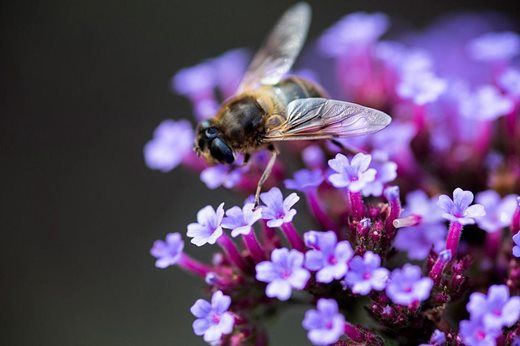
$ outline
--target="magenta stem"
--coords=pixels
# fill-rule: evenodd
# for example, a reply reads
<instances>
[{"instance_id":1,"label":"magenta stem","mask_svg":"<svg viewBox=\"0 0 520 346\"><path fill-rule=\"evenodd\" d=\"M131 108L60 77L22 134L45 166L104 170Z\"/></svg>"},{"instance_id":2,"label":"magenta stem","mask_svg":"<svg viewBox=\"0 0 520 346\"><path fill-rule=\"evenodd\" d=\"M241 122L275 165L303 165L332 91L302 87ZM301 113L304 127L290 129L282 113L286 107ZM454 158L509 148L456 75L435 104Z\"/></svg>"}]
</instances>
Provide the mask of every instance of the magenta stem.
<instances>
[{"instance_id":1,"label":"magenta stem","mask_svg":"<svg viewBox=\"0 0 520 346\"><path fill-rule=\"evenodd\" d=\"M191 273L201 277L205 278L207 274L213 271L212 267L192 258L188 254L182 253L179 259L178 264L181 268Z\"/></svg>"},{"instance_id":2,"label":"magenta stem","mask_svg":"<svg viewBox=\"0 0 520 346\"><path fill-rule=\"evenodd\" d=\"M414 104L413 107L413 120L418 134L422 134L425 130L426 124L425 109L424 105L420 105Z\"/></svg>"},{"instance_id":3,"label":"magenta stem","mask_svg":"<svg viewBox=\"0 0 520 346\"><path fill-rule=\"evenodd\" d=\"M448 232L448 235L446 243L446 249L451 251L453 258L455 258L457 253L457 250L462 230L463 226L459 222L453 221L455 222L451 222Z\"/></svg>"},{"instance_id":4,"label":"magenta stem","mask_svg":"<svg viewBox=\"0 0 520 346\"><path fill-rule=\"evenodd\" d=\"M340 239L337 229L333 222L325 212L319 199L318 194L316 189L312 189L307 192L306 196L309 207L314 216L320 225L324 228L330 230L334 230L338 236L338 239Z\"/></svg>"},{"instance_id":5,"label":"magenta stem","mask_svg":"<svg viewBox=\"0 0 520 346\"><path fill-rule=\"evenodd\" d=\"M495 258L498 252L501 243L502 237L502 232L499 228L496 232L486 233L485 249L487 254L491 259Z\"/></svg>"},{"instance_id":6,"label":"magenta stem","mask_svg":"<svg viewBox=\"0 0 520 346\"><path fill-rule=\"evenodd\" d=\"M360 192L355 192L349 191L350 203L351 210L352 214L356 219L360 219L363 217L364 213L364 207L362 197Z\"/></svg>"},{"instance_id":7,"label":"magenta stem","mask_svg":"<svg viewBox=\"0 0 520 346\"><path fill-rule=\"evenodd\" d=\"M269 244L277 248L281 246L281 244L276 234L276 231L272 228L268 226L267 227L267 222L266 220L262 220L262 237L265 244Z\"/></svg>"},{"instance_id":8,"label":"magenta stem","mask_svg":"<svg viewBox=\"0 0 520 346\"><path fill-rule=\"evenodd\" d=\"M230 261L236 266L243 271L247 271L250 269L245 260L240 254L236 246L232 240L224 233L219 237L217 241L223 250Z\"/></svg>"},{"instance_id":9,"label":"magenta stem","mask_svg":"<svg viewBox=\"0 0 520 346\"><path fill-rule=\"evenodd\" d=\"M478 130L478 134L476 137L474 145L474 149L477 156L479 158L485 157L486 153L488 152L491 140L492 132L492 126L490 121L486 121L481 123Z\"/></svg>"},{"instance_id":10,"label":"magenta stem","mask_svg":"<svg viewBox=\"0 0 520 346\"><path fill-rule=\"evenodd\" d=\"M282 224L281 228L287 239L293 248L301 252L305 252L305 246L303 241L291 222L286 223Z\"/></svg>"},{"instance_id":11,"label":"magenta stem","mask_svg":"<svg viewBox=\"0 0 520 346\"><path fill-rule=\"evenodd\" d=\"M265 252L262 248L253 230L252 227L249 233L242 236L245 244L256 264L257 263L263 261L266 259Z\"/></svg>"},{"instance_id":12,"label":"magenta stem","mask_svg":"<svg viewBox=\"0 0 520 346\"><path fill-rule=\"evenodd\" d=\"M510 227L511 231L511 235L512 233L513 235L519 232L520 232L520 197L517 197L517 206L513 215Z\"/></svg>"},{"instance_id":13,"label":"magenta stem","mask_svg":"<svg viewBox=\"0 0 520 346\"><path fill-rule=\"evenodd\" d=\"M362 333L361 332L358 327L347 322L345 322L344 327L344 332L352 341L357 342L363 342L364 338Z\"/></svg>"}]
</instances>

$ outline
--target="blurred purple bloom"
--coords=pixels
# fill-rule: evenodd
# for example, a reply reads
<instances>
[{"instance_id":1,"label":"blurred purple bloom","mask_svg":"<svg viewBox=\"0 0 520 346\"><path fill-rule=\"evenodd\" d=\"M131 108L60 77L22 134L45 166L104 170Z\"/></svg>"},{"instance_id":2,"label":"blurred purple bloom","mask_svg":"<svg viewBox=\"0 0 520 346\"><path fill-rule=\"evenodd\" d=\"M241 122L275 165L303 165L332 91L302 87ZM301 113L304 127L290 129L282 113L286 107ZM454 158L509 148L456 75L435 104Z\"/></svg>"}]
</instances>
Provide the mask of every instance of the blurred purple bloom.
<instances>
[{"instance_id":1,"label":"blurred purple bloom","mask_svg":"<svg viewBox=\"0 0 520 346\"><path fill-rule=\"evenodd\" d=\"M443 217L449 221L458 222L463 225L474 224L476 218L483 217L486 213L483 205L478 204L470 205L473 201L474 197L472 192L463 190L459 188L456 188L453 193L453 200L446 195L439 196L438 205L444 212Z\"/></svg>"},{"instance_id":2,"label":"blurred purple bloom","mask_svg":"<svg viewBox=\"0 0 520 346\"><path fill-rule=\"evenodd\" d=\"M520 232L511 237L515 245L513 247L512 252L515 257L520 257Z\"/></svg>"},{"instance_id":3,"label":"blurred purple bloom","mask_svg":"<svg viewBox=\"0 0 520 346\"><path fill-rule=\"evenodd\" d=\"M445 345L446 341L446 338L445 333L441 332L441 331L437 329L433 332L428 344L421 344L418 346L441 346Z\"/></svg>"},{"instance_id":4,"label":"blurred purple bloom","mask_svg":"<svg viewBox=\"0 0 520 346\"><path fill-rule=\"evenodd\" d=\"M207 243L214 244L223 232L221 224L224 214L224 208L223 210L224 203L221 203L215 212L213 206L206 206L197 213L197 223L192 223L188 225L187 236L192 238L190 242L200 247Z\"/></svg>"},{"instance_id":5,"label":"blurred purple bloom","mask_svg":"<svg viewBox=\"0 0 520 346\"><path fill-rule=\"evenodd\" d=\"M480 87L474 92L459 98L459 109L462 116L469 119L488 120L492 121L510 112L513 108L514 104L509 98L501 94L497 88L491 85L485 85Z\"/></svg>"},{"instance_id":6,"label":"blurred purple bloom","mask_svg":"<svg viewBox=\"0 0 520 346\"><path fill-rule=\"evenodd\" d=\"M302 159L308 168L313 169L322 168L325 161L325 155L322 149L317 145L310 145L303 150L302 155Z\"/></svg>"},{"instance_id":7,"label":"blurred purple bloom","mask_svg":"<svg viewBox=\"0 0 520 346\"><path fill-rule=\"evenodd\" d=\"M342 154L337 154L334 159L328 161L329 166L336 172L332 174L328 178L332 185L338 188L346 187L353 192L357 192L363 189L367 183L373 182L377 173L375 169L369 167L371 160L371 156L366 154L358 153L352 159L350 163L348 158Z\"/></svg>"},{"instance_id":8,"label":"blurred purple bloom","mask_svg":"<svg viewBox=\"0 0 520 346\"><path fill-rule=\"evenodd\" d=\"M484 326L481 320L475 320L464 320L460 322L459 333L460 336L465 345L470 346L496 346L496 339L502 332L498 329L491 329Z\"/></svg>"},{"instance_id":9,"label":"blurred purple bloom","mask_svg":"<svg viewBox=\"0 0 520 346\"><path fill-rule=\"evenodd\" d=\"M471 320L482 320L485 327L491 329L500 329L503 327L510 327L518 321L520 314L520 296L510 297L509 288L505 285L491 285L487 295L477 292L471 294L470 299L467 305L467 309L470 314Z\"/></svg>"},{"instance_id":10,"label":"blurred purple bloom","mask_svg":"<svg viewBox=\"0 0 520 346\"><path fill-rule=\"evenodd\" d=\"M193 329L195 334L199 336L204 334L204 341L211 343L218 343L224 334L229 334L232 332L234 324L234 317L228 310L231 303L231 297L224 295L221 290L214 292L211 301L211 303L202 299L197 300L190 310L193 315L197 318L193 323Z\"/></svg>"},{"instance_id":11,"label":"blurred purple bloom","mask_svg":"<svg viewBox=\"0 0 520 346\"><path fill-rule=\"evenodd\" d=\"M271 261L263 261L256 265L256 279L260 281L268 283L266 290L266 295L272 298L276 297L280 300L284 301L289 299L293 289L300 290L304 288L307 282L310 277L310 273L303 267L304 255L295 249L289 250L285 248L274 249L271 255Z\"/></svg>"},{"instance_id":12,"label":"blurred purple bloom","mask_svg":"<svg viewBox=\"0 0 520 346\"><path fill-rule=\"evenodd\" d=\"M416 135L416 130L413 124L395 120L388 127L370 136L374 148L388 153L391 157L398 156L402 151L409 150L409 146L412 139Z\"/></svg>"},{"instance_id":13,"label":"blurred purple bloom","mask_svg":"<svg viewBox=\"0 0 520 346\"><path fill-rule=\"evenodd\" d=\"M406 251L410 259L421 260L426 258L432 248L438 253L443 249L444 249L447 231L446 227L443 223L431 224L424 224L422 223L416 226L401 228L398 232L394 242L395 248L402 251Z\"/></svg>"},{"instance_id":14,"label":"blurred purple bloom","mask_svg":"<svg viewBox=\"0 0 520 346\"><path fill-rule=\"evenodd\" d=\"M418 301L424 301L429 297L433 282L429 277L422 277L420 267L406 263L402 268L393 270L386 288L386 293L388 296L394 303L402 305L408 305Z\"/></svg>"},{"instance_id":15,"label":"blurred purple bloom","mask_svg":"<svg viewBox=\"0 0 520 346\"><path fill-rule=\"evenodd\" d=\"M191 98L201 94L211 93L216 84L215 70L210 62L206 62L197 65L179 70L174 76L172 80L172 88L179 94Z\"/></svg>"},{"instance_id":16,"label":"blurred purple bloom","mask_svg":"<svg viewBox=\"0 0 520 346\"><path fill-rule=\"evenodd\" d=\"M231 208L226 211L226 217L223 218L221 225L224 228L232 230L231 234L234 238L240 235L245 235L250 233L255 222L262 218L262 212L260 208L254 208L254 203L246 203L242 208L235 206Z\"/></svg>"},{"instance_id":17,"label":"blurred purple bloom","mask_svg":"<svg viewBox=\"0 0 520 346\"><path fill-rule=\"evenodd\" d=\"M401 81L397 87L397 92L400 97L411 100L418 105L422 105L436 101L441 94L447 89L447 82L443 79L438 77L429 71L424 72L415 73L405 73Z\"/></svg>"},{"instance_id":18,"label":"blurred purple bloom","mask_svg":"<svg viewBox=\"0 0 520 346\"><path fill-rule=\"evenodd\" d=\"M382 13L376 13L370 14L362 12L355 12L344 17L325 32L319 41L319 46L322 52L330 56L338 56L343 54L347 54L353 49L366 46L372 44L381 36L385 33L389 25L388 17Z\"/></svg>"},{"instance_id":19,"label":"blurred purple bloom","mask_svg":"<svg viewBox=\"0 0 520 346\"><path fill-rule=\"evenodd\" d=\"M469 43L468 50L471 57L477 60L484 61L499 61L508 60L519 54L520 50L520 37L517 33L511 32L491 32L476 38Z\"/></svg>"},{"instance_id":20,"label":"blurred purple bloom","mask_svg":"<svg viewBox=\"0 0 520 346\"><path fill-rule=\"evenodd\" d=\"M288 189L296 190L304 192L310 189L316 188L322 183L324 179L323 174L319 169L312 170L305 169L301 169L294 173L294 178L285 180L285 187Z\"/></svg>"},{"instance_id":21,"label":"blurred purple bloom","mask_svg":"<svg viewBox=\"0 0 520 346\"><path fill-rule=\"evenodd\" d=\"M155 267L163 269L169 266L175 265L178 261L182 254L184 243L180 233L169 233L166 237L165 241L161 240L156 240L153 245L152 249L150 250L150 254L156 258Z\"/></svg>"},{"instance_id":22,"label":"blurred purple bloom","mask_svg":"<svg viewBox=\"0 0 520 346\"><path fill-rule=\"evenodd\" d=\"M340 337L344 334L344 326L345 320L343 315L338 310L337 302L333 299L320 298L317 303L317 310L309 310L305 313L305 317L302 324L304 328L309 331L307 335L312 344L317 345L331 345L338 341Z\"/></svg>"},{"instance_id":23,"label":"blurred purple bloom","mask_svg":"<svg viewBox=\"0 0 520 346\"><path fill-rule=\"evenodd\" d=\"M390 272L385 268L380 268L381 260L379 256L368 250L363 257L359 256L355 256L349 263L349 270L346 275L345 281L351 288L352 292L357 294L366 295L373 289L379 291L384 289Z\"/></svg>"},{"instance_id":24,"label":"blurred purple bloom","mask_svg":"<svg viewBox=\"0 0 520 346\"><path fill-rule=\"evenodd\" d=\"M190 123L185 120L165 120L154 130L154 137L144 146L144 154L146 165L150 168L166 172L171 170L181 163L184 157L193 152L194 132Z\"/></svg>"},{"instance_id":25,"label":"blurred purple bloom","mask_svg":"<svg viewBox=\"0 0 520 346\"><path fill-rule=\"evenodd\" d=\"M203 181L209 189L215 189L221 186L230 189L236 186L241 181L243 174L242 168L229 165L218 164L206 168L201 172L200 177L201 181Z\"/></svg>"},{"instance_id":26,"label":"blurred purple bloom","mask_svg":"<svg viewBox=\"0 0 520 346\"><path fill-rule=\"evenodd\" d=\"M394 180L397 176L397 164L389 160L388 155L385 151L375 150L372 153L372 160L369 167L376 170L375 179L371 182L367 184L363 187L362 192L364 196L381 196L383 192L384 186L385 184Z\"/></svg>"},{"instance_id":27,"label":"blurred purple bloom","mask_svg":"<svg viewBox=\"0 0 520 346\"><path fill-rule=\"evenodd\" d=\"M281 191L277 187L273 187L270 191L260 194L260 200L266 205L262 207L262 216L264 220L268 220L266 225L272 228L280 227L282 224L291 222L295 214L297 213L295 209L291 209L294 204L298 202L299 198L297 194L293 193L287 196L284 201Z\"/></svg>"},{"instance_id":28,"label":"blurred purple bloom","mask_svg":"<svg viewBox=\"0 0 520 346\"><path fill-rule=\"evenodd\" d=\"M213 60L212 63L215 69L217 83L225 99L226 98L233 96L246 71L250 58L249 52L245 49L234 49L226 52Z\"/></svg>"},{"instance_id":29,"label":"blurred purple bloom","mask_svg":"<svg viewBox=\"0 0 520 346\"><path fill-rule=\"evenodd\" d=\"M499 76L498 83L499 85L507 94L516 98L520 97L520 70L513 68L508 68L504 73Z\"/></svg>"},{"instance_id":30,"label":"blurred purple bloom","mask_svg":"<svg viewBox=\"0 0 520 346\"><path fill-rule=\"evenodd\" d=\"M492 190L487 190L476 194L476 202L484 206L486 212L485 216L481 217L476 220L479 227L488 232L493 232L498 231L505 227L507 227L511 224L512 218L517 206L516 195L510 195L506 196L502 199L496 191Z\"/></svg>"},{"instance_id":31,"label":"blurred purple bloom","mask_svg":"<svg viewBox=\"0 0 520 346\"><path fill-rule=\"evenodd\" d=\"M437 204L438 197L429 198L425 192L421 190L416 190L407 194L406 199L406 206L403 213L403 216L416 215L421 217L421 223L435 223L443 221L442 211Z\"/></svg>"},{"instance_id":32,"label":"blurred purple bloom","mask_svg":"<svg viewBox=\"0 0 520 346\"><path fill-rule=\"evenodd\" d=\"M316 278L317 282L329 283L335 279L340 279L346 274L348 267L348 262L354 253L349 242L345 241L337 242L337 238L335 232L331 231L309 231L304 234L305 245L312 249L306 252L305 257L305 264L306 268L313 271L317 271Z\"/></svg>"}]
</instances>

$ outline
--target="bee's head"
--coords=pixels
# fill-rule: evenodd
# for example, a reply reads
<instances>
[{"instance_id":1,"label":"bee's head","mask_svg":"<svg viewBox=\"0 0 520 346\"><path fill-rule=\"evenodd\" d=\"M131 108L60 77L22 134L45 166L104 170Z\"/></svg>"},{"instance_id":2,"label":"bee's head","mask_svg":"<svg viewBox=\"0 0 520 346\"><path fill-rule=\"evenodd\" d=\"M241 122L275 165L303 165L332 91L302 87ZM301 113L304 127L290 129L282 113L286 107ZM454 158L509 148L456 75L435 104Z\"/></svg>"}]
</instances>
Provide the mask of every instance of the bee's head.
<instances>
[{"instance_id":1,"label":"bee's head","mask_svg":"<svg viewBox=\"0 0 520 346\"><path fill-rule=\"evenodd\" d=\"M198 155L202 155L209 161L215 161L226 164L232 164L235 159L233 151L223 138L220 130L212 120L205 120L200 122L196 130L196 136L194 148Z\"/></svg>"}]
</instances>

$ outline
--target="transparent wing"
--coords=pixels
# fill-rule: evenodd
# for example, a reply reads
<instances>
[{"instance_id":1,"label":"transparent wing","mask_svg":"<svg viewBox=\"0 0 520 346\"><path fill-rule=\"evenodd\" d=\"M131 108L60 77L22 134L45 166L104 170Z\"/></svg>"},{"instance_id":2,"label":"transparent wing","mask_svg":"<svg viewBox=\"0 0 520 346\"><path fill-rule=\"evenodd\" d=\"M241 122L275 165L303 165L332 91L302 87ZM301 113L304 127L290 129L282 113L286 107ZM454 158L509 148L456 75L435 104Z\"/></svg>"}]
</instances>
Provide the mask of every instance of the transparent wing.
<instances>
[{"instance_id":1,"label":"transparent wing","mask_svg":"<svg viewBox=\"0 0 520 346\"><path fill-rule=\"evenodd\" d=\"M259 84L275 84L290 70L304 43L310 22L311 16L311 10L309 4L301 2L288 9L276 25L262 46L254 57L237 91L242 92L248 89L252 89Z\"/></svg>"},{"instance_id":2,"label":"transparent wing","mask_svg":"<svg viewBox=\"0 0 520 346\"><path fill-rule=\"evenodd\" d=\"M321 98L309 98L305 99L298 99L289 103L287 110L287 117L284 122L268 131L266 135L265 141L270 142L274 141L297 140L320 139L329 139L341 137L348 137L373 133L383 129L391 123L391 117L383 112L356 104L352 103Z\"/></svg>"}]
</instances>

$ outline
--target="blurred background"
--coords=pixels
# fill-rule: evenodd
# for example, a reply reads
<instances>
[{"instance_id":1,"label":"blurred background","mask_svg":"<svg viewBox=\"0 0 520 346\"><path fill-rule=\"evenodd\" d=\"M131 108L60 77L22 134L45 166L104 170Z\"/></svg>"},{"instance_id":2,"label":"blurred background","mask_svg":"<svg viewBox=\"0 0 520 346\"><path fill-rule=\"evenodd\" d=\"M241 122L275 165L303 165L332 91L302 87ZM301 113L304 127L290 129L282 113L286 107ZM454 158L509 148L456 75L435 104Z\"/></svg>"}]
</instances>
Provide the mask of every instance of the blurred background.
<instances>
[{"instance_id":1,"label":"blurred background","mask_svg":"<svg viewBox=\"0 0 520 346\"><path fill-rule=\"evenodd\" d=\"M208 191L196 175L180 167L167 175L146 169L141 150L160 121L168 117L193 119L188 101L170 92L170 78L177 70L236 47L257 47L276 20L293 1L177 1L173 0L123 1L2 1L0 7L1 46L0 101L1 214L0 269L0 345L198 345L204 343L192 333L189 308L196 299L204 295L201 282L176 269L158 270L148 252L154 240L174 231L183 232L201 206L231 200L232 196L225 190ZM520 15L515 1L461 1L437 2L397 1L365 1L310 1L314 11L310 42L342 16L353 11L384 11L399 25L420 28L439 15L462 10L502 12L517 20ZM299 328L302 312L295 309L272 323L272 345L297 345L306 343L303 329ZM211 249L201 251L190 246L187 252L208 260Z\"/></svg>"}]
</instances>

